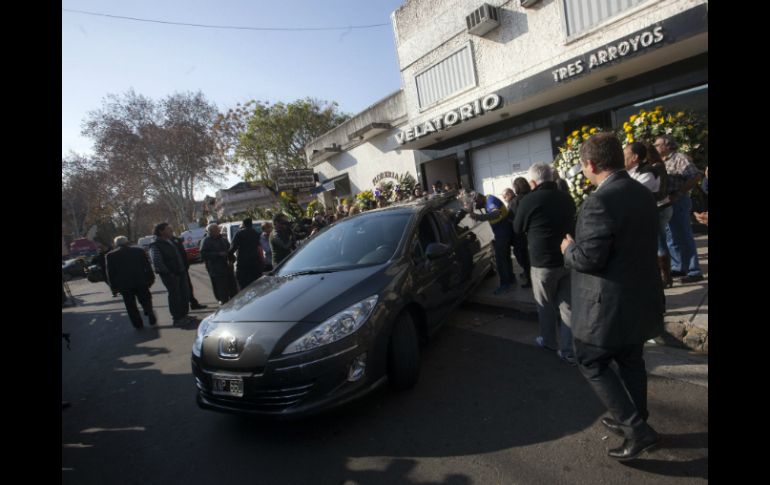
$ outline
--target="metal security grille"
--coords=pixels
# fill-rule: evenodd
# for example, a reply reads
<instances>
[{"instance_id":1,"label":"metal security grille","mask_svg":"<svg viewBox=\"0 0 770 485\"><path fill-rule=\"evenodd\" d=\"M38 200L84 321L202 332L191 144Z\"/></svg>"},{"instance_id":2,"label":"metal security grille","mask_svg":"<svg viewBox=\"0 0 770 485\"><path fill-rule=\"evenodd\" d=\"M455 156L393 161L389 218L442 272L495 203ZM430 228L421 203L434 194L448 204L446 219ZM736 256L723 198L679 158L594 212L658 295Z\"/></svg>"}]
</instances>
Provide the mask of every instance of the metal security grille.
<instances>
[{"instance_id":1,"label":"metal security grille","mask_svg":"<svg viewBox=\"0 0 770 485\"><path fill-rule=\"evenodd\" d=\"M562 0L564 4L564 10L566 15L567 31L568 36L576 35L625 10L645 2L649 0Z\"/></svg>"},{"instance_id":2,"label":"metal security grille","mask_svg":"<svg viewBox=\"0 0 770 485\"><path fill-rule=\"evenodd\" d=\"M421 108L429 106L453 94L471 86L475 86L476 82L470 43L467 46L416 76L417 87L419 102Z\"/></svg>"}]
</instances>

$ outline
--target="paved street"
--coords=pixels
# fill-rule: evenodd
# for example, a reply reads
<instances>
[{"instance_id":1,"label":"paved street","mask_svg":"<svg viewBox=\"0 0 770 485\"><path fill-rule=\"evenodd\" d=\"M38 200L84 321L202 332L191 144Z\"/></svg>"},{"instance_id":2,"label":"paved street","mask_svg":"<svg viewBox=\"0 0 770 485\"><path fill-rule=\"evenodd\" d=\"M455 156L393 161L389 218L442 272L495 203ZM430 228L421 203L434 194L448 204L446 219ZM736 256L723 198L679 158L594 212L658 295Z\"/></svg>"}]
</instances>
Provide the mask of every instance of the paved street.
<instances>
[{"instance_id":1,"label":"paved street","mask_svg":"<svg viewBox=\"0 0 770 485\"><path fill-rule=\"evenodd\" d=\"M200 410L195 403L195 387L190 370L190 350L196 329L171 328L165 291L159 278L152 290L160 326L137 331L129 324L121 298L113 298L104 283L90 283L83 279L68 283L79 305L62 311L62 331L71 333L71 350L62 349L63 398L73 404L62 412L62 483L117 483L398 484L705 483L708 479L707 358L691 352L652 345L648 346L650 423L663 435L663 446L637 460L623 464L606 458L606 449L619 445L621 439L607 432L600 423L604 409L579 372L531 343L538 330L533 316L511 312L497 314L469 304L461 307L433 342L423 350L421 379L415 389L400 394L386 388L351 406L314 418L288 423L265 422ZM199 263L191 268L196 297L211 308L194 313L202 318L216 307L205 270Z\"/></svg>"}]
</instances>

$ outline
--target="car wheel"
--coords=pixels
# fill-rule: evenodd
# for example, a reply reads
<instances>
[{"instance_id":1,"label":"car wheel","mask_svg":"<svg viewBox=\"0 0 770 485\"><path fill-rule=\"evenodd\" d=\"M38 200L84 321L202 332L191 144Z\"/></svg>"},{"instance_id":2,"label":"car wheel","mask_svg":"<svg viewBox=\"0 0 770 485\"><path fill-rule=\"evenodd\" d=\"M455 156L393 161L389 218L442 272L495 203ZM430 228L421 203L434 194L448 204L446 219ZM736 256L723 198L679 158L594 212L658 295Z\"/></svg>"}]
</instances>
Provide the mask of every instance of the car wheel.
<instances>
[{"instance_id":1,"label":"car wheel","mask_svg":"<svg viewBox=\"0 0 770 485\"><path fill-rule=\"evenodd\" d=\"M419 346L417 330L412 317L407 311L399 316L394 324L390 340L388 352L388 373L391 386L396 389L403 390L412 388L418 380L420 363L419 358Z\"/></svg>"}]
</instances>

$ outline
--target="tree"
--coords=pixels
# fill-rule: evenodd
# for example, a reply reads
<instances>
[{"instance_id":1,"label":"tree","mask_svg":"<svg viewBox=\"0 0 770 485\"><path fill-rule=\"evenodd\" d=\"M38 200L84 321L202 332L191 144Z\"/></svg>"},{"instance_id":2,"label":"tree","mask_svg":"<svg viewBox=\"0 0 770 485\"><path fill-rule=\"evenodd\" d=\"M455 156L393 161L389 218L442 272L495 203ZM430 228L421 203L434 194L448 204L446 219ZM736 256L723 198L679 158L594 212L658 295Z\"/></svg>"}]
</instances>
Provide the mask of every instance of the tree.
<instances>
[{"instance_id":1,"label":"tree","mask_svg":"<svg viewBox=\"0 0 770 485\"><path fill-rule=\"evenodd\" d=\"M156 102L131 90L121 96L108 94L101 109L90 112L83 125L83 135L93 138L95 152L107 164L109 172L119 177L122 182L116 190L125 198L126 206L121 209L125 214L147 197L161 201L170 209L178 228L193 219L194 186L201 183L215 184L225 172L226 159L213 130L218 110L204 98L202 93L176 93Z\"/></svg>"},{"instance_id":2,"label":"tree","mask_svg":"<svg viewBox=\"0 0 770 485\"><path fill-rule=\"evenodd\" d=\"M62 159L62 220L67 222L75 237L83 237L91 226L111 217L110 202L110 193L105 172L98 162L85 156L73 153Z\"/></svg>"},{"instance_id":3,"label":"tree","mask_svg":"<svg viewBox=\"0 0 770 485\"><path fill-rule=\"evenodd\" d=\"M268 102L252 101L220 115L216 124L219 146L231 158L245 167L245 176L247 180L259 181L275 193L277 193L271 172L276 169L293 169L308 168L304 148L309 142L349 119L349 115L339 112L337 103L306 98L286 104L280 102L272 105Z\"/></svg>"}]
</instances>

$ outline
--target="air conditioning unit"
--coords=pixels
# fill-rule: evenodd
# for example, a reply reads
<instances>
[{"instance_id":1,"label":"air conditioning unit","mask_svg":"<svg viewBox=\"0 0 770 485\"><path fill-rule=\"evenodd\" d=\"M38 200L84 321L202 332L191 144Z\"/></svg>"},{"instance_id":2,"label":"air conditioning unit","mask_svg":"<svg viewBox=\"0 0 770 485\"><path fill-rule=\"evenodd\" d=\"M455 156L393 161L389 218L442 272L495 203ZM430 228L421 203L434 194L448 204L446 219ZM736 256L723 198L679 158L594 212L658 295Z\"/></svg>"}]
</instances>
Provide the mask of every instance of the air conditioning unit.
<instances>
[{"instance_id":1,"label":"air conditioning unit","mask_svg":"<svg viewBox=\"0 0 770 485\"><path fill-rule=\"evenodd\" d=\"M525 8L528 8L534 5L540 1L541 0L520 0L520 5Z\"/></svg>"},{"instance_id":2,"label":"air conditioning unit","mask_svg":"<svg viewBox=\"0 0 770 485\"><path fill-rule=\"evenodd\" d=\"M484 4L466 17L467 28L469 33L475 35L482 36L494 29L500 25L499 16L499 8L488 4Z\"/></svg>"}]
</instances>

